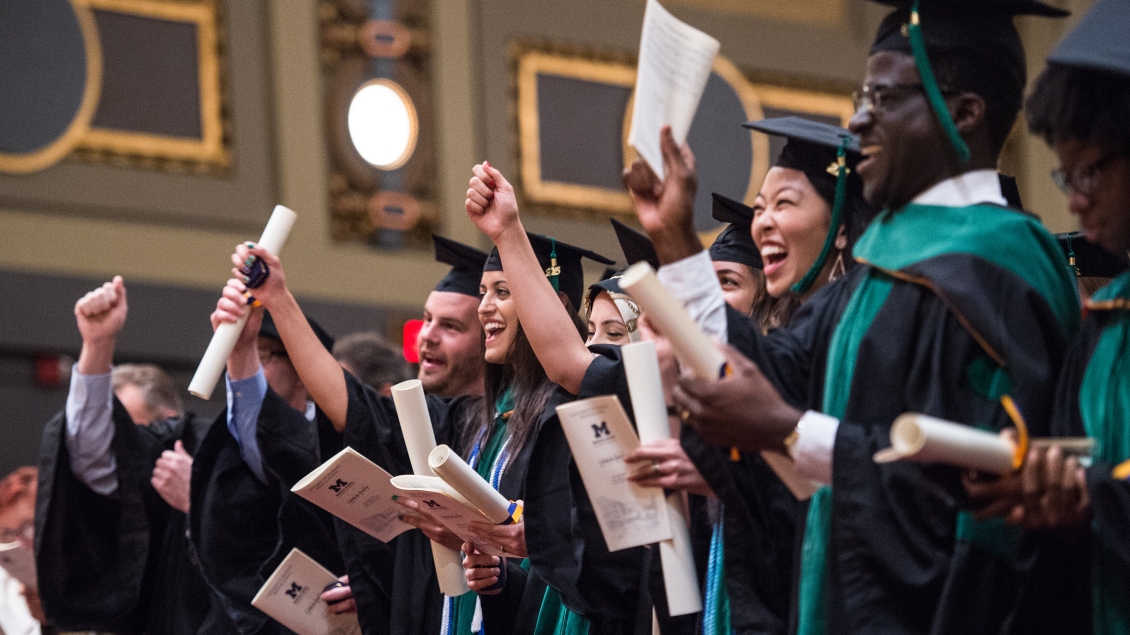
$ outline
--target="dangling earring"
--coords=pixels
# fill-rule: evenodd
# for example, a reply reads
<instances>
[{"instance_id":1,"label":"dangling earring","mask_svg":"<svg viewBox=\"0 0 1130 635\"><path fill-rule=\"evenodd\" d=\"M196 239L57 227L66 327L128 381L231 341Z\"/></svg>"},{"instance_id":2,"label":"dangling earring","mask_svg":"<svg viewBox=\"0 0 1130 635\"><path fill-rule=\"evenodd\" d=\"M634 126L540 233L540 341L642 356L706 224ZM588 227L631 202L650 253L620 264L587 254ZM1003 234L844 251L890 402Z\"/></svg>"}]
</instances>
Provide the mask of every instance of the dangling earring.
<instances>
[{"instance_id":1,"label":"dangling earring","mask_svg":"<svg viewBox=\"0 0 1130 635\"><path fill-rule=\"evenodd\" d=\"M840 250L834 263L829 275L828 280L829 283L835 280L846 272L843 256L843 250Z\"/></svg>"}]
</instances>

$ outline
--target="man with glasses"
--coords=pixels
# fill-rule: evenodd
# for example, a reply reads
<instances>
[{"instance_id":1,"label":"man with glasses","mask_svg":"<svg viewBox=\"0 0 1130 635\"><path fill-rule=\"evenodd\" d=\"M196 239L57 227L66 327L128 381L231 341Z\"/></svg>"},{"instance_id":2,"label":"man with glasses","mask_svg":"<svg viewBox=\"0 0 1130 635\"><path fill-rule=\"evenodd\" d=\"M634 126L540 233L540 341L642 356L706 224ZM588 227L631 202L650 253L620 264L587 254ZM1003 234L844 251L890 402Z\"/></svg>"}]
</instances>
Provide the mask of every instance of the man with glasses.
<instances>
[{"instance_id":1,"label":"man with glasses","mask_svg":"<svg viewBox=\"0 0 1130 635\"><path fill-rule=\"evenodd\" d=\"M1030 617L1061 633L1082 632L1104 635L1130 632L1130 367L1130 274L1122 273L1085 302L1086 316L1065 365L1056 398L1052 426L1056 435L1092 437L1097 442L1088 467L1055 448L1032 450L1019 477L997 487L971 484L970 491L984 506L984 513L1004 515L1009 522L1033 529L1052 529L1041 565L1046 573L1029 592ZM1055 150L1061 165L1051 176L1067 195L1069 210L1079 217L1087 239L1114 253L1126 253L1130 244L1130 0L1100 0L1052 53L1025 107L1029 126Z\"/></svg>"},{"instance_id":2,"label":"man with glasses","mask_svg":"<svg viewBox=\"0 0 1130 635\"><path fill-rule=\"evenodd\" d=\"M710 286L709 269L698 264L690 211L695 175L666 130L662 138L668 178L656 184L639 163L627 176L642 223L660 250L665 280L707 330L729 340L730 375L715 381L682 378L674 395L683 417L715 444L788 454L804 476L828 485L813 497L808 510L797 596L798 633L1000 633L1012 628L1033 548L1001 523L981 523L971 516L958 469L905 463L877 464L872 455L890 446L890 425L908 410L995 430L1014 425L1007 402L1038 424L1046 421L1057 372L1079 317L1074 285L1051 235L1032 217L1007 207L994 166L1019 110L1025 81L1025 59L1013 15L1064 15L1061 11L1032 0L922 0L921 5L900 0L878 29L850 128L859 138L864 160L857 165L868 201L883 210L853 248L862 265L812 296L787 327L764 336L746 319L726 310L719 291Z\"/></svg>"}]
</instances>

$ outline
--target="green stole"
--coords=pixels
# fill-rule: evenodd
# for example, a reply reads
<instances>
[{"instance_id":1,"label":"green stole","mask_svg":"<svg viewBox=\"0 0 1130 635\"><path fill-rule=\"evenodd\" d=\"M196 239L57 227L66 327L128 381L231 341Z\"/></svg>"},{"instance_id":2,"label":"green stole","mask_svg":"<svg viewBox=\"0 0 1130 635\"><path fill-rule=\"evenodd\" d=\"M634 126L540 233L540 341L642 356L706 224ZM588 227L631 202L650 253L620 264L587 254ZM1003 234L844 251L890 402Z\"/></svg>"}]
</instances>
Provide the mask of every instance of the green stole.
<instances>
[{"instance_id":1,"label":"green stole","mask_svg":"<svg viewBox=\"0 0 1130 635\"><path fill-rule=\"evenodd\" d=\"M872 267L850 298L831 339L826 366L822 409L825 414L842 419L849 403L858 347L890 293L898 270L946 254L969 254L989 261L1018 275L1044 297L1068 335L1075 332L1078 322L1078 306L1066 300L1076 297L1075 281L1063 259L1056 241L1036 219L1015 211L993 205L952 207L911 204L894 213L887 209L878 215L852 249L857 260ZM828 540L831 532L832 492L829 485L818 490L810 501L802 545L800 578L798 586L798 635L822 635L826 632L824 597ZM979 525L970 518L963 523L967 526ZM1001 532L986 531L995 536Z\"/></svg>"},{"instance_id":2,"label":"green stole","mask_svg":"<svg viewBox=\"0 0 1130 635\"><path fill-rule=\"evenodd\" d=\"M512 389L508 389L496 402L494 423L485 444L480 445L477 460L474 467L475 471L489 483L494 484L491 473L499 454L507 440L508 418L513 409L514 399ZM468 592L453 599L451 621L454 635L470 634L478 597L476 593ZM505 567L505 559L500 564Z\"/></svg>"},{"instance_id":3,"label":"green stole","mask_svg":"<svg viewBox=\"0 0 1130 635\"><path fill-rule=\"evenodd\" d=\"M1130 314L1125 303L1118 304L1114 305L1110 321L1102 330L1082 380L1079 397L1080 411L1086 434L1096 440L1094 458L1112 464L1117 464L1130 458ZM1105 535L1117 528L1092 526L1093 537L1092 558L1093 611L1094 631L1096 635L1125 635L1130 633L1130 570L1112 552ZM1130 273L1124 273L1094 295L1092 303L1130 299ZM1091 304L1090 310L1104 310L1101 304Z\"/></svg>"}]
</instances>

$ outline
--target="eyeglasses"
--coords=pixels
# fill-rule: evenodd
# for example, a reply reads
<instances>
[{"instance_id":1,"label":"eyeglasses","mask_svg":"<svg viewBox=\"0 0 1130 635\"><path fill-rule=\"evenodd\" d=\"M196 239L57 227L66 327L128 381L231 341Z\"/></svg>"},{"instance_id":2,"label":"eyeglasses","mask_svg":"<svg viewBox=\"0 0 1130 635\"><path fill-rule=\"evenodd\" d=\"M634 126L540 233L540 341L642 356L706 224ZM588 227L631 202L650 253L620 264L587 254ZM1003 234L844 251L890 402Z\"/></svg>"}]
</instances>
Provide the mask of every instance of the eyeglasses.
<instances>
[{"instance_id":1,"label":"eyeglasses","mask_svg":"<svg viewBox=\"0 0 1130 635\"><path fill-rule=\"evenodd\" d=\"M274 358L288 358L288 353L285 351L274 351L260 350L258 353L258 357L261 364L265 365L270 362Z\"/></svg>"},{"instance_id":2,"label":"eyeglasses","mask_svg":"<svg viewBox=\"0 0 1130 635\"><path fill-rule=\"evenodd\" d=\"M1088 165L1077 166L1068 172L1061 169L1055 169L1051 171L1051 178L1058 188L1065 194L1069 194L1072 190L1085 197L1091 197L1098 188L1101 171L1117 157L1117 153L1111 153L1097 161Z\"/></svg>"},{"instance_id":3,"label":"eyeglasses","mask_svg":"<svg viewBox=\"0 0 1130 635\"><path fill-rule=\"evenodd\" d=\"M877 109L881 109L884 102L898 94L910 91L925 91L925 86L921 83L905 83L901 84L887 84L865 85L854 91L852 95L854 109L857 113L861 108L868 112L872 112ZM957 92L947 87L940 87L942 94L952 94Z\"/></svg>"}]
</instances>

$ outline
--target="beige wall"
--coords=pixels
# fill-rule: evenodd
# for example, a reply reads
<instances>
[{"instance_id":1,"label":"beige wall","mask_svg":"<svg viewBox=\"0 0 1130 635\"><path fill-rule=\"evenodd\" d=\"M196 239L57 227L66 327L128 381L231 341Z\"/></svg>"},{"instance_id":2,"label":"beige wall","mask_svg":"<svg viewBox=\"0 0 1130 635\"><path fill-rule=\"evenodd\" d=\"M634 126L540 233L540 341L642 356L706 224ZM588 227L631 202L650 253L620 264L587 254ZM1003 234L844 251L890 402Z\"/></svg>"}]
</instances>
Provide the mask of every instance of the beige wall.
<instances>
[{"instance_id":1,"label":"beige wall","mask_svg":"<svg viewBox=\"0 0 1130 635\"><path fill-rule=\"evenodd\" d=\"M547 38L589 45L632 49L637 42L642 3L629 0L432 0L439 181L446 233L460 240L483 243L463 214L462 203L470 166L488 153L503 168L513 168L513 136L505 44L512 37ZM333 300L404 307L419 306L443 269L425 253L393 256L358 244L335 244L329 237L316 0L271 0L269 6L279 201L298 211L299 220L284 253L288 279L297 294ZM218 290L226 278L228 257L236 242L257 237L243 233L58 214L43 210L0 208L0 269L105 278L119 273L131 279ZM869 3L845 0L845 15L832 26L777 23L747 14L729 17L719 10L728 3L681 0L677 12L723 39L723 52L745 68L835 79L858 79L873 27L883 10ZM1076 228L1075 220L1064 213L1065 201L1046 176L1056 160L1038 139L1025 139L1022 146L1021 187L1026 206L1040 214L1054 232ZM1045 56L1070 23L1028 19L1020 24L1028 46L1032 78L1042 69ZM528 223L535 229L554 232L566 239L591 240L599 248L617 254L606 224L539 218ZM1079 14L1091 0L1067 0Z\"/></svg>"}]
</instances>

